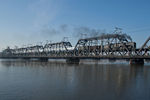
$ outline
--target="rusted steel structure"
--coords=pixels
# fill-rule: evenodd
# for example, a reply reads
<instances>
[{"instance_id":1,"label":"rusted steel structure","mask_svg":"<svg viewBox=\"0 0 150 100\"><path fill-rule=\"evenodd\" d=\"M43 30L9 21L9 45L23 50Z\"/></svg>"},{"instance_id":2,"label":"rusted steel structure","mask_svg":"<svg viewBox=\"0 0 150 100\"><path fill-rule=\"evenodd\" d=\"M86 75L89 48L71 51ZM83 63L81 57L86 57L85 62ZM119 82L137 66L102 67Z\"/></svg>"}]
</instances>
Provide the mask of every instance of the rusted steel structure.
<instances>
[{"instance_id":1,"label":"rusted steel structure","mask_svg":"<svg viewBox=\"0 0 150 100\"><path fill-rule=\"evenodd\" d=\"M147 40L143 45L141 48L137 49L136 46L136 42L134 42L126 36L121 34L107 34L100 36L96 37L81 39L80 38L77 43L74 48L70 42L66 42L50 43L43 45L39 45L31 46L20 48L12 49L8 48L3 51L2 54L8 56L57 56L55 57L60 56L86 56L84 57L93 56L131 56L142 55L144 56L149 55L150 47L148 44L149 40L150 42L150 36Z\"/></svg>"},{"instance_id":2,"label":"rusted steel structure","mask_svg":"<svg viewBox=\"0 0 150 100\"><path fill-rule=\"evenodd\" d=\"M2 54L4 56L13 56L15 57L22 56L26 57L31 56L35 57L36 56L57 56L55 57L60 56L67 56L67 54L69 54L72 49L72 46L70 42L59 42L57 43L50 43L43 45L38 45L32 46L21 48L12 49L8 48L3 51Z\"/></svg>"},{"instance_id":3,"label":"rusted steel structure","mask_svg":"<svg viewBox=\"0 0 150 100\"><path fill-rule=\"evenodd\" d=\"M1 54L1 58L42 58L47 59L51 58L60 59L60 58L67 59L67 61L71 62L72 61L79 61L79 59L103 59L131 59L131 63L134 62L143 62L143 59L150 59L150 47L149 40L150 42L150 37L148 38L141 48L137 48L136 46L136 42L133 42L130 36L120 33L116 32L112 34L103 34L99 36L81 39L78 40L77 44L73 47L70 42L66 41L64 41L56 43L48 43L44 45L27 46L27 47L12 49L8 48L4 50Z\"/></svg>"},{"instance_id":4,"label":"rusted steel structure","mask_svg":"<svg viewBox=\"0 0 150 100\"><path fill-rule=\"evenodd\" d=\"M147 57L150 53L150 45L149 40L150 42L150 37L149 37L142 46L139 50L138 53L139 51L140 55L144 55L142 56L147 55Z\"/></svg>"},{"instance_id":5,"label":"rusted steel structure","mask_svg":"<svg viewBox=\"0 0 150 100\"><path fill-rule=\"evenodd\" d=\"M50 43L43 46L43 51L42 52L47 56L57 56L55 57L60 56L67 56L68 52L69 54L70 49L72 49L72 46L70 42L66 42L62 41L64 42L52 43Z\"/></svg>"},{"instance_id":6,"label":"rusted steel structure","mask_svg":"<svg viewBox=\"0 0 150 100\"><path fill-rule=\"evenodd\" d=\"M98 37L95 37L83 39L80 39L77 43L75 47L75 55L78 56L99 56L97 55L103 56L108 55L106 56L113 55L122 56L129 55L133 55L135 53L136 49L136 43L131 41L133 40L129 38L130 37L124 34L105 34Z\"/></svg>"}]
</instances>

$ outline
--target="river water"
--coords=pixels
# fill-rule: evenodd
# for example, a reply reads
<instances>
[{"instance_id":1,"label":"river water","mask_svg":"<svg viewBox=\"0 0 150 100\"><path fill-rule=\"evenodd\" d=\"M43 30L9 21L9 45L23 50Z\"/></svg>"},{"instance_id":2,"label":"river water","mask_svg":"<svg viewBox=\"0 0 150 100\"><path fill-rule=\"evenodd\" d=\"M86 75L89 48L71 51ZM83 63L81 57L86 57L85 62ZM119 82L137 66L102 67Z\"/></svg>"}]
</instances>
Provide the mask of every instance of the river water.
<instances>
[{"instance_id":1,"label":"river water","mask_svg":"<svg viewBox=\"0 0 150 100\"><path fill-rule=\"evenodd\" d=\"M150 100L150 64L146 64L143 66L131 66L127 63L89 63L82 63L78 65L72 65L61 62L55 62L51 61L47 62L34 61L16 60L0 60L0 100Z\"/></svg>"}]
</instances>

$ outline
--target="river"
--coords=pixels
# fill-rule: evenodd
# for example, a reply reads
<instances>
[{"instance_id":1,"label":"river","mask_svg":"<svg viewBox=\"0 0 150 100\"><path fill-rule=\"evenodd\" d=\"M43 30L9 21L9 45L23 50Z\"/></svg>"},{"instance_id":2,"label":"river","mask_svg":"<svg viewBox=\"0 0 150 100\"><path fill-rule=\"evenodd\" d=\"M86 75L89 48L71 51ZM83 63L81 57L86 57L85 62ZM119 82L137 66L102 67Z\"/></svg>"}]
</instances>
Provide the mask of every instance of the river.
<instances>
[{"instance_id":1,"label":"river","mask_svg":"<svg viewBox=\"0 0 150 100\"><path fill-rule=\"evenodd\" d=\"M127 63L99 63L101 62L95 63L83 63L76 65L72 65L57 61L59 62L52 61L46 62L22 60L0 60L0 100L150 100L150 64L146 64L142 66L131 66Z\"/></svg>"}]
</instances>

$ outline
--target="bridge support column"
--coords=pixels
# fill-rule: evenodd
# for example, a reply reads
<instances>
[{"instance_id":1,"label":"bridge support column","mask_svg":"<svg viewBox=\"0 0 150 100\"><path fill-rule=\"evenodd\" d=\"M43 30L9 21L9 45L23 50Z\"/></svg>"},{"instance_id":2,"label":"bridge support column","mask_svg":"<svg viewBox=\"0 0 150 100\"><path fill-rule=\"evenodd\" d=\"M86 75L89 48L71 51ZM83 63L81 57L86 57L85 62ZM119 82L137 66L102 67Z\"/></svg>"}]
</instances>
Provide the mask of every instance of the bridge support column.
<instances>
[{"instance_id":1,"label":"bridge support column","mask_svg":"<svg viewBox=\"0 0 150 100\"><path fill-rule=\"evenodd\" d=\"M30 60L32 58L25 57L21 59L27 60Z\"/></svg>"},{"instance_id":2,"label":"bridge support column","mask_svg":"<svg viewBox=\"0 0 150 100\"><path fill-rule=\"evenodd\" d=\"M66 58L66 63L71 64L79 64L80 60L79 58L68 58L67 60Z\"/></svg>"},{"instance_id":3,"label":"bridge support column","mask_svg":"<svg viewBox=\"0 0 150 100\"><path fill-rule=\"evenodd\" d=\"M144 65L144 59L130 59L130 65Z\"/></svg>"},{"instance_id":4,"label":"bridge support column","mask_svg":"<svg viewBox=\"0 0 150 100\"><path fill-rule=\"evenodd\" d=\"M46 61L47 63L48 59L49 58L39 58L40 61Z\"/></svg>"}]
</instances>

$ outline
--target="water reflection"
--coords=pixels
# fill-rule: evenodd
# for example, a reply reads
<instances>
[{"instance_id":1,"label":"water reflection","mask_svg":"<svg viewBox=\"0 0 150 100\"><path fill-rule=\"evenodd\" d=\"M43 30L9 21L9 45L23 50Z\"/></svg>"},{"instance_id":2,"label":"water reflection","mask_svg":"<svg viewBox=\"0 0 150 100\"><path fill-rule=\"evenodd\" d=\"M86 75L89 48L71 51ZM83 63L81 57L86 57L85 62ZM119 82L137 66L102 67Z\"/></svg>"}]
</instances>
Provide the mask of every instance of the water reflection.
<instances>
[{"instance_id":1,"label":"water reflection","mask_svg":"<svg viewBox=\"0 0 150 100\"><path fill-rule=\"evenodd\" d=\"M149 86L150 80L150 67L149 65L141 66L130 66L126 64L90 64L68 65L68 64L61 62L50 62L28 61L12 61L8 60L10 61L0 61L1 66L0 70L1 70L5 73L0 77L0 82L3 79L1 77L3 77L4 77L11 80L17 80L17 82L9 81L11 83L7 83L8 86L16 86L20 84L24 84L19 87L19 89L17 86L17 90L22 92L17 94L13 93L15 99L15 95L19 95L21 97L17 100L24 99L24 97L32 98L32 100L40 100L44 98L46 99L57 100L67 100L65 99L74 100L101 100L99 99L106 100L110 99L113 100L126 100L126 99L130 100L137 99L135 100L141 99L146 100L150 99L149 95L150 91L149 92L150 84ZM7 94L11 94L8 88ZM8 74L11 74L11 77L7 77ZM5 89L1 87L5 83L1 84L0 88ZM4 96L3 95L2 96L0 92L0 97ZM10 73L10 70L11 70L12 73Z\"/></svg>"}]
</instances>

